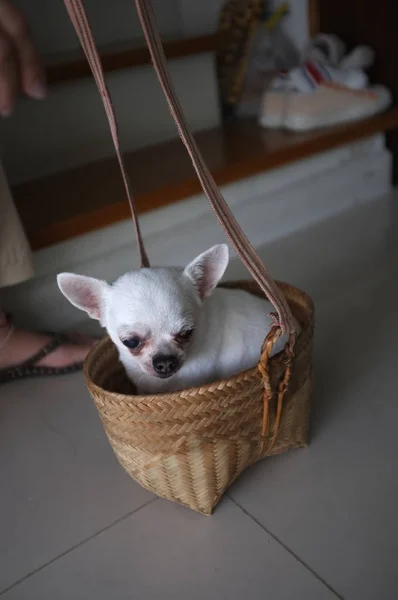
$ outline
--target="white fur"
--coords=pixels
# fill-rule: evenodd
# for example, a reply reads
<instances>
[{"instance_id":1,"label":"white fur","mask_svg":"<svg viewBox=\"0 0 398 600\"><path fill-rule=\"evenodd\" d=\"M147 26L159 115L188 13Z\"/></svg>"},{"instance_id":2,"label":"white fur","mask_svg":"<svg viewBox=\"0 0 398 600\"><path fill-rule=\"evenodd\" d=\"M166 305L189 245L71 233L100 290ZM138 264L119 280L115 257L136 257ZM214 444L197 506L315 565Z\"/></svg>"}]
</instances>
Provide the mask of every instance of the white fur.
<instances>
[{"instance_id":1,"label":"white fur","mask_svg":"<svg viewBox=\"0 0 398 600\"><path fill-rule=\"evenodd\" d=\"M188 265L184 271L170 268L157 269L153 268L128 273L119 278L113 285L87 277L65 273L58 275L58 284L62 292L73 304L101 322L117 347L121 361L140 394L171 392L229 377L254 366L258 361L262 343L271 326L270 313L275 311L269 302L244 291L219 288L214 289L223 275L228 263L228 250L226 245L218 245L203 253ZM167 379L160 379L153 369L152 358L159 354L176 356L181 366L178 371ZM141 354L137 356L123 344L122 340L138 336L143 340ZM174 335L194 326L195 330L191 340L178 344ZM284 347L287 340L285 336L278 340L273 349L273 354L279 353Z\"/></svg>"}]
</instances>

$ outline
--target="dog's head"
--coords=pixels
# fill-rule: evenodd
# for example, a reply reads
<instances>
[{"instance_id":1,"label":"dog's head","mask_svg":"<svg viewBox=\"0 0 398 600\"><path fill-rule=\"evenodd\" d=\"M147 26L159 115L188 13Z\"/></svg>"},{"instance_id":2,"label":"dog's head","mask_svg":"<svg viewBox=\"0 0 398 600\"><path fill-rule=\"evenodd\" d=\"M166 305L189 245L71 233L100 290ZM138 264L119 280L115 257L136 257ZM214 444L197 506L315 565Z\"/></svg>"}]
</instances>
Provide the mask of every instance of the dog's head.
<instances>
[{"instance_id":1,"label":"dog's head","mask_svg":"<svg viewBox=\"0 0 398 600\"><path fill-rule=\"evenodd\" d=\"M79 275L67 273L60 274L57 279L60 290L73 305L87 312L90 317L101 322L118 348L123 358L123 362L138 366L148 375L159 378L169 378L179 370L186 359L187 353L200 325L200 314L202 301L211 294L223 275L228 263L228 246L224 245L217 245L200 255L183 270L168 268L151 268L127 273L110 285L103 281Z\"/></svg>"}]
</instances>

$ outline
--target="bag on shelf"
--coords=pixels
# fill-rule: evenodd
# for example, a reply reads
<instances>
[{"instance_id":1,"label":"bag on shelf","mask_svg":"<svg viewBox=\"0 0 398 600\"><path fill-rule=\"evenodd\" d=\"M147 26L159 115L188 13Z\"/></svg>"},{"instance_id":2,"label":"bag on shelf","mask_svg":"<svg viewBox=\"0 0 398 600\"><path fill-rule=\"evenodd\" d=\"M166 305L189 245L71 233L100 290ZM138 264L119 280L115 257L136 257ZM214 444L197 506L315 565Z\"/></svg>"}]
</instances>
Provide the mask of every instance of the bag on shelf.
<instances>
[{"instance_id":1,"label":"bag on shelf","mask_svg":"<svg viewBox=\"0 0 398 600\"><path fill-rule=\"evenodd\" d=\"M258 116L262 97L264 92L275 75L282 70L290 69L300 62L300 54L283 29L283 20L288 12L288 6L285 2L274 12L266 0L228 0L222 9L219 22L219 34L217 54L217 71L219 82L222 109L224 117L241 116Z\"/></svg>"}]
</instances>

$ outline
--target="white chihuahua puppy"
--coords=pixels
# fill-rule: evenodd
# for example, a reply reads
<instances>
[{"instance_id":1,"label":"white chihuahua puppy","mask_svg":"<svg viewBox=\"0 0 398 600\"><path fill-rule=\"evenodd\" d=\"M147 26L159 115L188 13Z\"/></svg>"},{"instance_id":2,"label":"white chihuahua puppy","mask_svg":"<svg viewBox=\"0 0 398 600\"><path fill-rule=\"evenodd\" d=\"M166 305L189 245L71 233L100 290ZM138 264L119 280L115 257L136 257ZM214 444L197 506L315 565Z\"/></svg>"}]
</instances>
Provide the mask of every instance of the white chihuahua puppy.
<instances>
[{"instance_id":1,"label":"white chihuahua puppy","mask_svg":"<svg viewBox=\"0 0 398 600\"><path fill-rule=\"evenodd\" d=\"M228 264L228 247L224 244L215 246L197 257L183 270L172 268L149 268L127 273L110 285L103 281L75 274L63 273L58 276L58 284L61 291L73 305L85 311L104 326L119 351L119 356L128 376L135 385L139 394L168 393L230 377L255 366L259 359L262 343L273 323L270 314L274 309L270 303L243 290L216 288L223 275ZM273 347L273 354L279 353L285 346L288 337L282 336Z\"/></svg>"}]
</instances>

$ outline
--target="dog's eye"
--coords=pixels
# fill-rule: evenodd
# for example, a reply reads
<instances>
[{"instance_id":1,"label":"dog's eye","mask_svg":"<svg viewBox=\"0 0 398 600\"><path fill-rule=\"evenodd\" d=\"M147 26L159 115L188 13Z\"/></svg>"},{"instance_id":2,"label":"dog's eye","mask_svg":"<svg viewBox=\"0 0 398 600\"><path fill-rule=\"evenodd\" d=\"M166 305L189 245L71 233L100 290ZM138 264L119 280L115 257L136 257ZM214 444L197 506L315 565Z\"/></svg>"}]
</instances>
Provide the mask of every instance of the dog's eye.
<instances>
[{"instance_id":1,"label":"dog's eye","mask_svg":"<svg viewBox=\"0 0 398 600\"><path fill-rule=\"evenodd\" d=\"M131 349L136 349L140 346L141 342L140 338L136 336L131 338L123 340L122 340L124 345L128 348Z\"/></svg>"},{"instance_id":2,"label":"dog's eye","mask_svg":"<svg viewBox=\"0 0 398 600\"><path fill-rule=\"evenodd\" d=\"M189 340L192 336L195 330L194 328L189 328L191 329L186 329L180 332L179 333L177 337L182 340Z\"/></svg>"}]
</instances>

